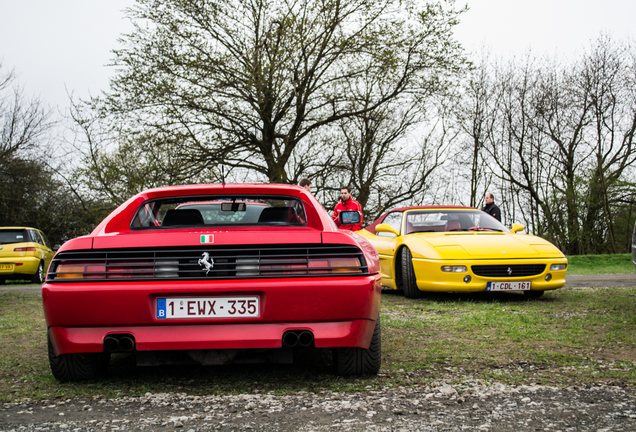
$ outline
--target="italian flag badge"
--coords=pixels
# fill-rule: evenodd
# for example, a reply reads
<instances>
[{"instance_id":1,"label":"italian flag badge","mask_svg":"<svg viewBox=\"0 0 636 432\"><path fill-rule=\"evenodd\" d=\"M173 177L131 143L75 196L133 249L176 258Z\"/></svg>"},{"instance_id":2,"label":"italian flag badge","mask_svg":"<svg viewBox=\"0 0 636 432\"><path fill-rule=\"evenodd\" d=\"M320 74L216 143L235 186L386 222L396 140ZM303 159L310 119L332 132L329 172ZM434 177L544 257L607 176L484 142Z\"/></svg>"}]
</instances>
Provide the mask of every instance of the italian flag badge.
<instances>
[{"instance_id":1,"label":"italian flag badge","mask_svg":"<svg viewBox=\"0 0 636 432\"><path fill-rule=\"evenodd\" d=\"M212 235L201 235L200 238L200 243L204 244L207 243L214 243L214 236Z\"/></svg>"}]
</instances>

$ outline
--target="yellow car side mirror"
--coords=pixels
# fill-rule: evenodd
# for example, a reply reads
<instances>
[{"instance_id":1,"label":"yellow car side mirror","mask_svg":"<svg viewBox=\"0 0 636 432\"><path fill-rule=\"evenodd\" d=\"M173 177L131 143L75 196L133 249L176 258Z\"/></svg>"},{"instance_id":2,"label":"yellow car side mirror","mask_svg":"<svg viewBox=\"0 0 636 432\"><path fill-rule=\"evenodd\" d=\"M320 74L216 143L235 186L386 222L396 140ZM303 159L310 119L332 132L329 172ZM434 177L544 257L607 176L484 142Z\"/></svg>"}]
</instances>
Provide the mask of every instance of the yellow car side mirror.
<instances>
[{"instance_id":1,"label":"yellow car side mirror","mask_svg":"<svg viewBox=\"0 0 636 432\"><path fill-rule=\"evenodd\" d=\"M525 228L525 226L521 224L517 223L516 223L512 225L511 231L512 233L516 233L524 230Z\"/></svg>"},{"instance_id":2,"label":"yellow car side mirror","mask_svg":"<svg viewBox=\"0 0 636 432\"><path fill-rule=\"evenodd\" d=\"M376 233L380 232L387 233L391 233L395 235L395 236L399 236L400 235L399 231L396 230L388 224L384 223L376 226Z\"/></svg>"}]
</instances>

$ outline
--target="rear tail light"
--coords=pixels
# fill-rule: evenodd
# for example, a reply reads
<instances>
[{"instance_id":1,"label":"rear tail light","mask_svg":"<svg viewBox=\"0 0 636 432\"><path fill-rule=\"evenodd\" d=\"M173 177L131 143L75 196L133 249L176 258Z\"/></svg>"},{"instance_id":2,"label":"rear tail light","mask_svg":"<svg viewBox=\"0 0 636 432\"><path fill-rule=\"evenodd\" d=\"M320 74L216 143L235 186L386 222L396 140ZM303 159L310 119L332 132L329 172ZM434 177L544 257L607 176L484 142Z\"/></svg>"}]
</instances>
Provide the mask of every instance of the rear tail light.
<instances>
[{"instance_id":1,"label":"rear tail light","mask_svg":"<svg viewBox=\"0 0 636 432\"><path fill-rule=\"evenodd\" d=\"M146 260L136 260L113 264L106 265L106 278L148 278L154 276L154 263Z\"/></svg>"},{"instance_id":2,"label":"rear tail light","mask_svg":"<svg viewBox=\"0 0 636 432\"><path fill-rule=\"evenodd\" d=\"M328 259L330 271L330 273L361 273L360 264L358 258L354 257L340 257L338 258L332 258Z\"/></svg>"},{"instance_id":3,"label":"rear tail light","mask_svg":"<svg viewBox=\"0 0 636 432\"><path fill-rule=\"evenodd\" d=\"M105 263L62 262L57 266L55 279L100 279L105 278Z\"/></svg>"},{"instance_id":4,"label":"rear tail light","mask_svg":"<svg viewBox=\"0 0 636 432\"><path fill-rule=\"evenodd\" d=\"M36 248L34 247L21 247L17 248L14 248L14 251L17 252L35 252L36 250Z\"/></svg>"},{"instance_id":5,"label":"rear tail light","mask_svg":"<svg viewBox=\"0 0 636 432\"><path fill-rule=\"evenodd\" d=\"M260 274L263 276L276 275L307 275L357 273L361 273L360 262L357 257L320 257L322 258L296 259L279 259L275 258L269 259L265 258L260 260Z\"/></svg>"},{"instance_id":6,"label":"rear tail light","mask_svg":"<svg viewBox=\"0 0 636 432\"><path fill-rule=\"evenodd\" d=\"M146 278L154 276L154 267L148 260L140 260L138 261L133 261L108 265L104 262L63 262L58 265L55 272L54 279L85 279Z\"/></svg>"}]
</instances>

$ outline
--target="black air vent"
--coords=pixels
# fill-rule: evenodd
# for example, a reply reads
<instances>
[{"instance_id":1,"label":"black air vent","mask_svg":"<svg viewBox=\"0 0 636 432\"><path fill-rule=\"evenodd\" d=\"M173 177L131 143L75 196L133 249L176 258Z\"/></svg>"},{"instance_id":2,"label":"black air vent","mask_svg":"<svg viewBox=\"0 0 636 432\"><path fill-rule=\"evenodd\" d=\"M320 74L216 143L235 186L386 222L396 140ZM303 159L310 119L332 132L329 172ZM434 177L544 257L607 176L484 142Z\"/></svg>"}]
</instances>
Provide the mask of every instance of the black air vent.
<instances>
[{"instance_id":1,"label":"black air vent","mask_svg":"<svg viewBox=\"0 0 636 432\"><path fill-rule=\"evenodd\" d=\"M486 277L508 278L517 277L523 277L539 275L545 270L546 264L518 264L516 265L474 265L470 267L475 275Z\"/></svg>"}]
</instances>

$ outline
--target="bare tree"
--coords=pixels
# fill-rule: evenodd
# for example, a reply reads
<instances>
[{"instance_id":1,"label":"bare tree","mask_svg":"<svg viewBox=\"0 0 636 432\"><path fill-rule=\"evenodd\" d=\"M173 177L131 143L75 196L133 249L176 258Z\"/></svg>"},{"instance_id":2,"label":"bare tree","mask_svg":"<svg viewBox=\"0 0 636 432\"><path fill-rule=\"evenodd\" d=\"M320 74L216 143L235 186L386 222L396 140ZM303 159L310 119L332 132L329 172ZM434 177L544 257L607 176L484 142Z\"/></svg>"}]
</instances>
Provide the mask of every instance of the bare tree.
<instances>
[{"instance_id":1,"label":"bare tree","mask_svg":"<svg viewBox=\"0 0 636 432\"><path fill-rule=\"evenodd\" d=\"M491 69L489 56L484 54L479 63L470 73L463 89L463 94L457 109L457 117L465 139L460 141L455 158L456 165L468 167L467 172L469 184L469 200L468 205L474 207L479 205L481 201L480 194L488 189L491 183L492 175L484 158L486 141L491 140L498 117L498 99L501 95L493 82L494 77Z\"/></svg>"},{"instance_id":2,"label":"bare tree","mask_svg":"<svg viewBox=\"0 0 636 432\"><path fill-rule=\"evenodd\" d=\"M68 115L73 128L74 141L70 143L70 149L75 158L80 155L78 163L71 167L67 182L78 198L87 197L103 200L118 206L132 195L149 188L174 184L200 183L221 181L221 169L215 165L204 161L183 160L179 151L180 145L176 141L181 137L173 134L163 135L159 130L132 132L89 108L86 104L77 103L72 100ZM164 143L160 150L157 145L158 141Z\"/></svg>"},{"instance_id":3,"label":"bare tree","mask_svg":"<svg viewBox=\"0 0 636 432\"><path fill-rule=\"evenodd\" d=\"M341 151L339 163L334 166L339 182L334 183L334 189L342 185L349 185L355 192L356 199L360 202L367 220L373 220L387 210L401 204L409 204L422 201L425 193L431 187L433 173L446 161L451 140L448 135L449 131L440 111L434 116L437 120L427 132L422 119L424 112L418 101L403 100L401 104L391 105L368 112L353 119L341 122L339 126L345 145Z\"/></svg>"},{"instance_id":4,"label":"bare tree","mask_svg":"<svg viewBox=\"0 0 636 432\"><path fill-rule=\"evenodd\" d=\"M27 99L16 82L16 77L14 71L3 72L2 63L0 63L0 161L8 161L15 157L30 159L35 156L41 155L45 148L44 136L51 126L50 117L50 111L36 98Z\"/></svg>"},{"instance_id":5,"label":"bare tree","mask_svg":"<svg viewBox=\"0 0 636 432\"><path fill-rule=\"evenodd\" d=\"M507 67L497 67L493 73L480 77L481 86L495 96L496 104L490 112L491 127L483 146L487 156L488 169L497 180L499 192L506 204L507 213L512 211L527 222L534 233L548 237L565 252L574 254L612 252L621 250L623 241L617 241L616 222L621 219L621 238L626 238L630 217L624 215L633 195L633 167L636 161L636 151L633 140L636 129L636 64L633 51L630 47L612 42L608 37L601 36L589 52L573 63L562 63L547 59L538 60L530 56L521 64L513 60ZM469 121L463 124L482 124L479 110L464 110ZM470 106L477 106L478 94L470 88L463 93ZM473 141L480 128L465 129L464 133Z\"/></svg>"},{"instance_id":6,"label":"bare tree","mask_svg":"<svg viewBox=\"0 0 636 432\"><path fill-rule=\"evenodd\" d=\"M589 167L592 174L590 181L590 200L597 204L597 209L604 220L607 231L607 241L610 252L619 252L616 240L612 198L613 190L620 185L620 181L625 170L636 162L636 146L634 142L634 135L636 128L636 52L621 44L617 44L606 36L600 36L590 53L581 62L578 82L582 92L586 94L590 105L590 130L588 134L590 150L594 154Z\"/></svg>"}]
</instances>

